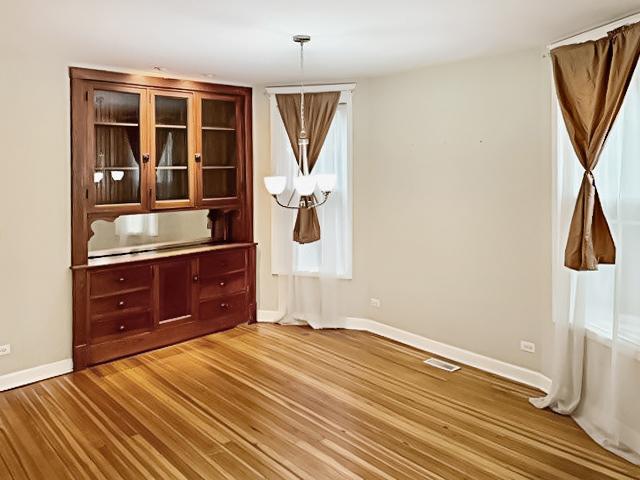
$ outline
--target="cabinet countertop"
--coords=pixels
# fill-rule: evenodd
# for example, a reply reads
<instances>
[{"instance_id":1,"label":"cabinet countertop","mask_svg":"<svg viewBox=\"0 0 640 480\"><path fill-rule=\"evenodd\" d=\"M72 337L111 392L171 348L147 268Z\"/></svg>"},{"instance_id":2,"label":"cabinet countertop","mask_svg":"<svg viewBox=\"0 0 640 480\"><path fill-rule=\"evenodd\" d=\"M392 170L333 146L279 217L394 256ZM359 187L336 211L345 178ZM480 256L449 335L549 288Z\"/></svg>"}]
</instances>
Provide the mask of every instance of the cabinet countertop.
<instances>
[{"instance_id":1,"label":"cabinet countertop","mask_svg":"<svg viewBox=\"0 0 640 480\"><path fill-rule=\"evenodd\" d=\"M117 265L143 261L155 260L179 256L201 253L251 247L258 244L252 242L245 243L207 244L180 246L155 250L108 256L93 258L89 258L87 264L70 266L72 270L87 269Z\"/></svg>"}]
</instances>

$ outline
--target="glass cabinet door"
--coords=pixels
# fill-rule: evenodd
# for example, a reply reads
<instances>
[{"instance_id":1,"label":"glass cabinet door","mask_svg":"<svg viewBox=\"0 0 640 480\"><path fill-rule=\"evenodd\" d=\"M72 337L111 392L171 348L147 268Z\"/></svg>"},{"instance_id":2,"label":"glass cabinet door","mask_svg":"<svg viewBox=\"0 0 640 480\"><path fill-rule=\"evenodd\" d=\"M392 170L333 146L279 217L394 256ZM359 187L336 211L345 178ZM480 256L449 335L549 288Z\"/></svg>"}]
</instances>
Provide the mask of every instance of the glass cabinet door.
<instances>
[{"instance_id":1,"label":"glass cabinet door","mask_svg":"<svg viewBox=\"0 0 640 480\"><path fill-rule=\"evenodd\" d=\"M192 162L193 155L192 128L192 102L190 94L177 94L169 92L153 92L152 97L152 113L154 172L154 208L167 208L183 206L188 206L192 204L193 181Z\"/></svg>"},{"instance_id":2,"label":"glass cabinet door","mask_svg":"<svg viewBox=\"0 0 640 480\"><path fill-rule=\"evenodd\" d=\"M237 101L231 97L210 97L202 96L200 100L199 111L200 128L198 145L201 157L201 169L200 192L202 199L202 203L206 204L208 200L212 200L238 197L238 156Z\"/></svg>"},{"instance_id":3,"label":"glass cabinet door","mask_svg":"<svg viewBox=\"0 0 640 480\"><path fill-rule=\"evenodd\" d=\"M141 119L144 118L143 105L144 90L123 87L104 89L97 87L89 90L88 97L92 103L92 138L93 168L91 172L89 182L94 184L94 188L90 189L92 202L96 206L133 204L138 205L142 204L143 173L142 168L143 131L141 127Z\"/></svg>"}]
</instances>

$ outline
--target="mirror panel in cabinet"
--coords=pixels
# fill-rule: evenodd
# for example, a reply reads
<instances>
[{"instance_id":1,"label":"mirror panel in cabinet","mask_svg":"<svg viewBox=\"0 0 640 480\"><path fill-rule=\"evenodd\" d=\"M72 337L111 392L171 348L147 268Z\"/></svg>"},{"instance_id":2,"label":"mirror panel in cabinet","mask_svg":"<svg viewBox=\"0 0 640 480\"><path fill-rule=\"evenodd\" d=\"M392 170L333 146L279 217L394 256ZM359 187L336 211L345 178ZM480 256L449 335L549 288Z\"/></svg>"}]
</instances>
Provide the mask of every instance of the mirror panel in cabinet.
<instances>
[{"instance_id":1,"label":"mirror panel in cabinet","mask_svg":"<svg viewBox=\"0 0 640 480\"><path fill-rule=\"evenodd\" d=\"M93 113L94 149L95 155L92 178L95 188L95 205L107 205L140 203L141 196L140 167L141 150L140 145L140 93L95 89L93 93Z\"/></svg>"},{"instance_id":2,"label":"mirror panel in cabinet","mask_svg":"<svg viewBox=\"0 0 640 480\"><path fill-rule=\"evenodd\" d=\"M189 164L188 160L189 144L188 99L184 97L174 97L155 95L155 162L156 200L186 200L190 198L189 185Z\"/></svg>"},{"instance_id":3,"label":"mirror panel in cabinet","mask_svg":"<svg viewBox=\"0 0 640 480\"><path fill-rule=\"evenodd\" d=\"M203 98L201 106L202 170L202 197L208 199L232 197L237 196L237 164L238 160L236 122L236 103L232 100L226 100Z\"/></svg>"},{"instance_id":4,"label":"mirror panel in cabinet","mask_svg":"<svg viewBox=\"0 0 640 480\"><path fill-rule=\"evenodd\" d=\"M89 258L153 250L177 245L197 243L211 241L211 232L208 210L194 210L192 211L172 211L153 213L122 215L113 221L99 220L94 221L90 227L94 233L88 243Z\"/></svg>"}]
</instances>

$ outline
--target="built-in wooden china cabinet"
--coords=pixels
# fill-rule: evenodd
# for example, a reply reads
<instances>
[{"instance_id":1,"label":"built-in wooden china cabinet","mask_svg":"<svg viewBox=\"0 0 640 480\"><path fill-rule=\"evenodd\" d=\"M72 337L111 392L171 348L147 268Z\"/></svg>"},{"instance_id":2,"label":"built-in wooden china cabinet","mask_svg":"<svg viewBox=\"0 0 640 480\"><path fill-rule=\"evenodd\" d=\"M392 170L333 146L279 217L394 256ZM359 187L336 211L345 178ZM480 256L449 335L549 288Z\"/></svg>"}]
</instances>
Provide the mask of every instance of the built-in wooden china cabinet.
<instances>
[{"instance_id":1,"label":"built-in wooden china cabinet","mask_svg":"<svg viewBox=\"0 0 640 480\"><path fill-rule=\"evenodd\" d=\"M252 221L251 88L133 75L85 69L71 68L72 152L73 357L75 370L98 363L228 328L247 321L255 321L255 250ZM207 210L211 226L211 240L194 244L173 244L132 253L122 252L93 258L89 255L88 242L92 235L92 223L98 220L114 221L121 215L195 209Z\"/></svg>"}]
</instances>

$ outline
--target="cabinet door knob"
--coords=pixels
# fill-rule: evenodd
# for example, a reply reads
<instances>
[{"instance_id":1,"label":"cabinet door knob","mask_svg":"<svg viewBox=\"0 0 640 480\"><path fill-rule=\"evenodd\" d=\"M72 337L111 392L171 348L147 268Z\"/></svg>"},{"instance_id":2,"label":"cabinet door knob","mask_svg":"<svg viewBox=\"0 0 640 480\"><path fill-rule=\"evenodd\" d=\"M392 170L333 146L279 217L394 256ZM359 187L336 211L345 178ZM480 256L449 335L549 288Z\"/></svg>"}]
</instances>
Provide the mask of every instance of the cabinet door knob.
<instances>
[{"instance_id":1,"label":"cabinet door knob","mask_svg":"<svg viewBox=\"0 0 640 480\"><path fill-rule=\"evenodd\" d=\"M125 330L125 326L124 325L120 325L119 328L120 331L124 331Z\"/></svg>"},{"instance_id":2,"label":"cabinet door knob","mask_svg":"<svg viewBox=\"0 0 640 480\"><path fill-rule=\"evenodd\" d=\"M219 286L222 287L226 286L225 285L225 283L226 282L223 281L219 282Z\"/></svg>"},{"instance_id":3,"label":"cabinet door knob","mask_svg":"<svg viewBox=\"0 0 640 480\"><path fill-rule=\"evenodd\" d=\"M147 163L148 162L150 158L150 154L148 153L144 153L142 156L143 163Z\"/></svg>"},{"instance_id":4,"label":"cabinet door knob","mask_svg":"<svg viewBox=\"0 0 640 480\"><path fill-rule=\"evenodd\" d=\"M123 307L125 306L125 302L124 300L120 300L118 303L118 307Z\"/></svg>"},{"instance_id":5,"label":"cabinet door knob","mask_svg":"<svg viewBox=\"0 0 640 480\"><path fill-rule=\"evenodd\" d=\"M226 309L228 309L230 306L230 304L226 303L221 303L221 308Z\"/></svg>"},{"instance_id":6,"label":"cabinet door knob","mask_svg":"<svg viewBox=\"0 0 640 480\"><path fill-rule=\"evenodd\" d=\"M202 158L202 157L200 153L196 153L195 156L195 161L196 163L200 163Z\"/></svg>"},{"instance_id":7,"label":"cabinet door knob","mask_svg":"<svg viewBox=\"0 0 640 480\"><path fill-rule=\"evenodd\" d=\"M118 281L121 283L125 281L125 277L120 277Z\"/></svg>"},{"instance_id":8,"label":"cabinet door knob","mask_svg":"<svg viewBox=\"0 0 640 480\"><path fill-rule=\"evenodd\" d=\"M194 275L193 277L193 281L196 282L200 281L199 280L199 276L198 275Z\"/></svg>"}]
</instances>

